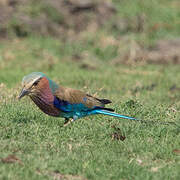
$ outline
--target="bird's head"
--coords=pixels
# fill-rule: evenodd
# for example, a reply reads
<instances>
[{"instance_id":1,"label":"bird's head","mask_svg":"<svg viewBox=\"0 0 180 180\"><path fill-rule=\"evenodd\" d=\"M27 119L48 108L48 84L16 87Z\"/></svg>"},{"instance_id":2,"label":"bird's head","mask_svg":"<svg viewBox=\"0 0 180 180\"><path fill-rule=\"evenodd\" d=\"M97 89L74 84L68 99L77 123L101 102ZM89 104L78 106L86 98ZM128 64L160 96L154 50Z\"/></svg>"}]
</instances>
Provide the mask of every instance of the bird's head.
<instances>
[{"instance_id":1,"label":"bird's head","mask_svg":"<svg viewBox=\"0 0 180 180\"><path fill-rule=\"evenodd\" d=\"M26 76L22 79L22 85L23 87L21 93L20 91L19 99L20 99L25 96L27 95L30 96L35 96L39 94L42 89L47 88L47 85L51 90L52 92L55 91L56 88L58 88L58 86L44 74L40 72L34 72Z\"/></svg>"},{"instance_id":2,"label":"bird's head","mask_svg":"<svg viewBox=\"0 0 180 180\"><path fill-rule=\"evenodd\" d=\"M39 72L34 72L26 76L24 76L24 78L22 80L22 87L23 87L20 93L19 98L20 99L25 96L27 95L32 96L30 95L36 94L38 93L39 85L40 81L44 79L42 78L46 76L43 73Z\"/></svg>"}]
</instances>

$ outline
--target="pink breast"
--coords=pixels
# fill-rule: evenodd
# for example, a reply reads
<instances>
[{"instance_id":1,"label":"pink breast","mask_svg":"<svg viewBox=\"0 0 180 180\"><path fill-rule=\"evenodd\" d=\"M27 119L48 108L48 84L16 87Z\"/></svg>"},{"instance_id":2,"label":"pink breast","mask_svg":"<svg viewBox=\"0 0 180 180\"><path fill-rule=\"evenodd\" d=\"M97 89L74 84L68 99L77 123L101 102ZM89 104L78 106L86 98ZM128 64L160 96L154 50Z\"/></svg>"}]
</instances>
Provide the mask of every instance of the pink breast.
<instances>
[{"instance_id":1,"label":"pink breast","mask_svg":"<svg viewBox=\"0 0 180 180\"><path fill-rule=\"evenodd\" d=\"M37 93L31 96L31 98L36 105L45 113L49 115L57 117L60 116L60 110L55 107L54 106L54 95L53 95L51 90L49 86L49 82L47 78L45 77L43 77L39 83L37 89Z\"/></svg>"}]
</instances>

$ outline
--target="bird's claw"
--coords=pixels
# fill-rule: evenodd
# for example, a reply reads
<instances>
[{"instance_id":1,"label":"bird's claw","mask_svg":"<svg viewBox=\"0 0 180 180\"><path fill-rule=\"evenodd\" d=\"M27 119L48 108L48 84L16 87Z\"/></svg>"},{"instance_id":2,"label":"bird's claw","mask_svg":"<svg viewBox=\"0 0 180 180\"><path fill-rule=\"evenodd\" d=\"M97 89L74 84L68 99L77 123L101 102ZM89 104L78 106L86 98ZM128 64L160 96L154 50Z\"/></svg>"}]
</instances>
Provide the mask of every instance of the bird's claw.
<instances>
[{"instance_id":1,"label":"bird's claw","mask_svg":"<svg viewBox=\"0 0 180 180\"><path fill-rule=\"evenodd\" d=\"M72 121L66 121L68 122L64 122L64 127L68 126L71 122Z\"/></svg>"}]
</instances>

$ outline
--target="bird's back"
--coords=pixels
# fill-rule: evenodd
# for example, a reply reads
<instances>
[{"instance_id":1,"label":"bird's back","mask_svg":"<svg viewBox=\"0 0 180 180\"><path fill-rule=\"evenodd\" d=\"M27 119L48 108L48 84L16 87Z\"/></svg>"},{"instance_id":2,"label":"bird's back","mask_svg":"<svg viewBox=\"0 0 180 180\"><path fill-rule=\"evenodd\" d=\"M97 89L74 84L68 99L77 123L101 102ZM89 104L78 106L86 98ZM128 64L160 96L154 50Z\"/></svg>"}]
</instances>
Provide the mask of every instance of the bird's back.
<instances>
[{"instance_id":1,"label":"bird's back","mask_svg":"<svg viewBox=\"0 0 180 180\"><path fill-rule=\"evenodd\" d=\"M71 89L72 88L67 88L60 86L55 93L55 95L58 99L63 100L71 104L82 104L88 108L90 109L96 107L104 107L106 103L107 104L112 102L109 100L102 99L102 100L85 93L79 90Z\"/></svg>"}]
</instances>

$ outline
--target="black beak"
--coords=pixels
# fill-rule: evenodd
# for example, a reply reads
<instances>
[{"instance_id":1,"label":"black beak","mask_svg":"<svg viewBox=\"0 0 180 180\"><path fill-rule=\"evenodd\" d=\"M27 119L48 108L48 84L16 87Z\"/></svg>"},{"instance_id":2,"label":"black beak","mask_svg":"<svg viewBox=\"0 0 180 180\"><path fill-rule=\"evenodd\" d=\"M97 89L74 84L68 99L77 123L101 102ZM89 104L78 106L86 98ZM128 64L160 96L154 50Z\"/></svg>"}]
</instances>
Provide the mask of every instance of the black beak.
<instances>
[{"instance_id":1,"label":"black beak","mask_svg":"<svg viewBox=\"0 0 180 180\"><path fill-rule=\"evenodd\" d=\"M24 89L22 89L20 93L18 98L19 100L26 95L30 94L29 93L29 91Z\"/></svg>"}]
</instances>

